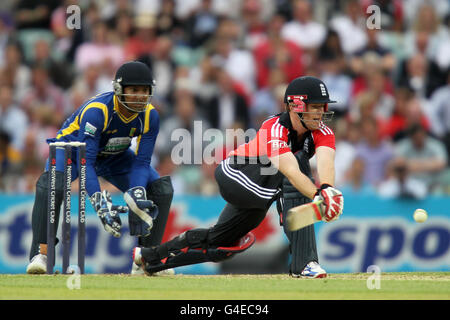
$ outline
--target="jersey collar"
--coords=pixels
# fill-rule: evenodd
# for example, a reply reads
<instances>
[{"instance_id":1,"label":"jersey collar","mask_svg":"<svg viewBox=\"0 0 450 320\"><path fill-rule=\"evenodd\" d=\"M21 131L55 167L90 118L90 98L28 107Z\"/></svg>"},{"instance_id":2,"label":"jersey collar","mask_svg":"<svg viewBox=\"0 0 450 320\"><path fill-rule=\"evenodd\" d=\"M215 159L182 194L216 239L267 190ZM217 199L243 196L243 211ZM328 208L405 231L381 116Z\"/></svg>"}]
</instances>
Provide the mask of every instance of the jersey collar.
<instances>
[{"instance_id":1,"label":"jersey collar","mask_svg":"<svg viewBox=\"0 0 450 320\"><path fill-rule=\"evenodd\" d=\"M116 111L116 113L122 121L122 122L127 123L129 123L137 117L138 117L139 113L136 113L131 116L128 118L127 118L120 112L119 103L117 98L115 94L114 97L114 111Z\"/></svg>"}]
</instances>

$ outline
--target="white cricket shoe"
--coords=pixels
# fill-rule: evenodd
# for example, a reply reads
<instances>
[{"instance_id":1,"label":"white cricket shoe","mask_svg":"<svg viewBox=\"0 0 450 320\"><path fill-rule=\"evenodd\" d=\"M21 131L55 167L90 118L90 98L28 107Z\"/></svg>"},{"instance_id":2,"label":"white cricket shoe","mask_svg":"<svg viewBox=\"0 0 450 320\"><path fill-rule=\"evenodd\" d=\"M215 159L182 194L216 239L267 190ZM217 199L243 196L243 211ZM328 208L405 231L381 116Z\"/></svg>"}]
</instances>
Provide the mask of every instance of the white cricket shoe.
<instances>
[{"instance_id":1,"label":"white cricket shoe","mask_svg":"<svg viewBox=\"0 0 450 320\"><path fill-rule=\"evenodd\" d=\"M145 273L143 269L133 261L131 271L131 275L145 275Z\"/></svg>"},{"instance_id":2,"label":"white cricket shoe","mask_svg":"<svg viewBox=\"0 0 450 320\"><path fill-rule=\"evenodd\" d=\"M315 261L312 261L308 263L300 274L300 275L292 273L291 272L291 276L298 278L312 278L310 279L319 278L326 278L327 274L325 270Z\"/></svg>"},{"instance_id":3,"label":"white cricket shoe","mask_svg":"<svg viewBox=\"0 0 450 320\"><path fill-rule=\"evenodd\" d=\"M136 246L133 250L133 258L132 256L133 261L132 266L131 275L144 275L146 274L142 267L143 262L141 252L141 248ZM175 272L173 268L169 268L171 269L167 269L148 275L156 276L160 276L175 275Z\"/></svg>"},{"instance_id":4,"label":"white cricket shoe","mask_svg":"<svg viewBox=\"0 0 450 320\"><path fill-rule=\"evenodd\" d=\"M27 267L26 272L29 274L45 274L47 271L47 256L42 254L38 254L33 257L31 261Z\"/></svg>"}]
</instances>

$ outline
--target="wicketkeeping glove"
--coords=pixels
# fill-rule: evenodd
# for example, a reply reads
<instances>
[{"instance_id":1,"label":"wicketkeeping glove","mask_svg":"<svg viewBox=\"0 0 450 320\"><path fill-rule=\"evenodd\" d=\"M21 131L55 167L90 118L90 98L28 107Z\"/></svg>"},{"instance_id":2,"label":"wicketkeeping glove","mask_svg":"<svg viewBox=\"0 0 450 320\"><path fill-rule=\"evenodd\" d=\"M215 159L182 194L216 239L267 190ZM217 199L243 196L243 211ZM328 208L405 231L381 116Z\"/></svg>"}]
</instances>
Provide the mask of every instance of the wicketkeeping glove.
<instances>
[{"instance_id":1,"label":"wicketkeeping glove","mask_svg":"<svg viewBox=\"0 0 450 320\"><path fill-rule=\"evenodd\" d=\"M111 195L106 189L102 193L98 192L94 193L90 198L90 201L95 210L103 225L105 230L110 233L115 237L120 237L121 235L120 231L121 227L121 220L119 214L127 211L127 208L122 206L116 206L112 204Z\"/></svg>"},{"instance_id":2,"label":"wicketkeeping glove","mask_svg":"<svg viewBox=\"0 0 450 320\"><path fill-rule=\"evenodd\" d=\"M146 237L150 235L150 231L153 226L153 220L157 217L158 213L158 209L152 200L147 200L146 195L146 191L144 187L135 187L130 189L124 193L124 199L127 204L129 208L129 215L128 213L129 221L130 235L135 236L142 237Z\"/></svg>"},{"instance_id":3,"label":"wicketkeeping glove","mask_svg":"<svg viewBox=\"0 0 450 320\"><path fill-rule=\"evenodd\" d=\"M322 211L323 215L322 220L328 222L335 220L342 214L344 205L344 201L342 193L338 190L327 184L322 184L320 188L317 191L313 201L322 200L322 205L321 203Z\"/></svg>"}]
</instances>

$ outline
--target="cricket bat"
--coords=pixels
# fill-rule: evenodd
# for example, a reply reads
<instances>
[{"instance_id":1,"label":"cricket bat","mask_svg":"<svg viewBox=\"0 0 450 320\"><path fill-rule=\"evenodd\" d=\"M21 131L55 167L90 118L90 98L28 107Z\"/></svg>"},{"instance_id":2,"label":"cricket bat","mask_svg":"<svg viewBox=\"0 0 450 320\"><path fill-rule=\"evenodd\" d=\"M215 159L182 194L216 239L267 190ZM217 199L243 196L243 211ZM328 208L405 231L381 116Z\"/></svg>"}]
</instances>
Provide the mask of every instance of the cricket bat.
<instances>
[{"instance_id":1,"label":"cricket bat","mask_svg":"<svg viewBox=\"0 0 450 320\"><path fill-rule=\"evenodd\" d=\"M319 200L317 201L302 205L289 209L286 217L287 227L289 231L294 231L298 230L315 223L322 220L321 204L323 200Z\"/></svg>"}]
</instances>

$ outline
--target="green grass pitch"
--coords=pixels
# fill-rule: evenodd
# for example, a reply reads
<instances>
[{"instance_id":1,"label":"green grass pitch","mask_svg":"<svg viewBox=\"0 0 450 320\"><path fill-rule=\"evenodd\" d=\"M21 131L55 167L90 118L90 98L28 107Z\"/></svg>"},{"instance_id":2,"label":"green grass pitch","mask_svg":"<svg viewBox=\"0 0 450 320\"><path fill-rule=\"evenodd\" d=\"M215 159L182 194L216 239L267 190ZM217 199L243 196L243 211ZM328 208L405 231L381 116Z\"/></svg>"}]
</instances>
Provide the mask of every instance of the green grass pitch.
<instances>
[{"instance_id":1,"label":"green grass pitch","mask_svg":"<svg viewBox=\"0 0 450 320\"><path fill-rule=\"evenodd\" d=\"M74 276L66 275L0 275L0 300L63 299L63 300L120 299L133 300L137 299L158 300L305 300L309 299L318 300L337 300L348 299L355 300L376 299L387 300L450 300L450 272L429 273L384 273L380 275L379 289L368 289L368 282L374 284L370 274L359 273L347 274L330 274L324 279L295 279L285 275L215 275L211 276L201 275L183 275L151 277L143 276L117 275L81 275L76 283ZM68 282L72 284L73 289L69 289Z\"/></svg>"}]
</instances>

